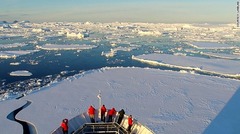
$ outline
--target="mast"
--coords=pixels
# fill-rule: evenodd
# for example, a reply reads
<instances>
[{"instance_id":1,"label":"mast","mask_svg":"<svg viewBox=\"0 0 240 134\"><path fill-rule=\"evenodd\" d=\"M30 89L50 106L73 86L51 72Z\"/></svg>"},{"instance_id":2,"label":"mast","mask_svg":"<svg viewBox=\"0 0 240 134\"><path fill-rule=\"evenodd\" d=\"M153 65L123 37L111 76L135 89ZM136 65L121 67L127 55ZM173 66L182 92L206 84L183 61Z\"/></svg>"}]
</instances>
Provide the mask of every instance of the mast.
<instances>
[{"instance_id":1,"label":"mast","mask_svg":"<svg viewBox=\"0 0 240 134\"><path fill-rule=\"evenodd\" d=\"M97 96L97 97L99 100L99 112L98 117L101 118L101 111L100 113L101 109L101 104L102 106L101 102L102 104L101 99L101 90L99 90L99 92Z\"/></svg>"},{"instance_id":2,"label":"mast","mask_svg":"<svg viewBox=\"0 0 240 134\"><path fill-rule=\"evenodd\" d=\"M237 1L237 29L239 26L239 1Z\"/></svg>"}]
</instances>

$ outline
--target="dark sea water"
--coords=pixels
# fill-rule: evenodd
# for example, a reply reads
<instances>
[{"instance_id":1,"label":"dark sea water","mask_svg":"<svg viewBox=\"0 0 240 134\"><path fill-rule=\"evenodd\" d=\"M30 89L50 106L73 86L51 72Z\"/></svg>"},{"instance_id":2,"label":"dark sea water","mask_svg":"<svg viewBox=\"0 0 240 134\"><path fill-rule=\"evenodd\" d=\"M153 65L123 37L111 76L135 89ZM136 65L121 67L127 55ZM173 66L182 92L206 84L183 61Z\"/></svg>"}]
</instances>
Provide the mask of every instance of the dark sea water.
<instances>
[{"instance_id":1,"label":"dark sea water","mask_svg":"<svg viewBox=\"0 0 240 134\"><path fill-rule=\"evenodd\" d=\"M8 92L15 94L22 92L39 88L48 84L55 80L60 80L72 75L78 74L84 71L95 69L99 69L105 67L140 67L145 68L145 67L162 69L163 70L167 70L180 71L176 68L171 68L158 66L154 66L136 61L131 58L134 54L134 56L145 54L156 53L162 53L171 54L180 52L194 56L202 56L195 53L190 53L184 50L190 49L194 49L189 46L181 42L177 42L166 36L160 37L144 37L131 39L131 43L138 47L130 51L117 51L116 55L112 57L101 56L102 52L107 52L111 50L115 46L111 46L109 41L104 39L99 42L95 43L91 42L91 39L77 40L72 39L68 39L64 37L55 38L50 40L40 41L36 38L33 37L29 38L22 38L4 39L0 40L0 44L23 43L29 44L27 46L14 48L1 48L0 51L19 50L37 50L36 45L43 45L47 43L58 44L87 44L96 45L97 47L92 49L79 51L77 50L40 50L36 52L29 54L20 56L16 58L0 59L0 81L1 93ZM32 75L27 77L25 76L10 76L10 73L18 70L26 70L32 73ZM123 47L129 47L129 44L120 44L118 43L116 47L122 46ZM17 63L15 62L21 63L18 65L10 65L10 63ZM37 44L30 43L37 40Z\"/></svg>"}]
</instances>

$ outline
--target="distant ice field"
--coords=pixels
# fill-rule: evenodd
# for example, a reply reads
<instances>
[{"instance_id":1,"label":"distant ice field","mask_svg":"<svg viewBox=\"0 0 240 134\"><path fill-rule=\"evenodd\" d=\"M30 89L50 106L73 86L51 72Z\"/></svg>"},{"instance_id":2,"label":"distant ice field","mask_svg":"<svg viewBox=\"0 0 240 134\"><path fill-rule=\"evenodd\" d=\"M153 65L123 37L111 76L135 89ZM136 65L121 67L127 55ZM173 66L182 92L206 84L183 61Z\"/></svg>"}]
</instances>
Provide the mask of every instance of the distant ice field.
<instances>
[{"instance_id":1,"label":"distant ice field","mask_svg":"<svg viewBox=\"0 0 240 134\"><path fill-rule=\"evenodd\" d=\"M216 67L211 67L210 71L216 71L220 73L224 72L231 75L239 73L237 68L239 60L240 50L240 36L238 31L233 29L233 24L210 25L184 24L163 24L141 23L123 23L119 22L111 23L103 23L79 22L73 23L69 22L50 22L38 23L20 22L22 23L10 24L8 28L5 28L0 25L0 87L1 92L0 97L4 99L16 97L24 93L29 93L55 81L60 81L65 78L88 70L97 69L104 67L132 67L155 68L165 70L179 71L184 72L184 68L179 68L164 66L156 66L132 59L133 54L136 57L140 55L157 54L166 54L170 56L178 57L183 54L187 60L190 57L196 57L197 59L194 64L185 64L189 66L209 70L207 64L214 63ZM22 71L20 70L30 71L32 75L27 77L11 75L11 72ZM177 61L165 59L166 63L170 63L176 65L178 61L185 61L184 59L175 59ZM212 75L209 73L201 73L201 75ZM223 66L219 66L218 62L222 62ZM227 65L232 65L232 67L227 68ZM194 74L199 72L190 72ZM202 63L208 61L208 63Z\"/></svg>"}]
</instances>

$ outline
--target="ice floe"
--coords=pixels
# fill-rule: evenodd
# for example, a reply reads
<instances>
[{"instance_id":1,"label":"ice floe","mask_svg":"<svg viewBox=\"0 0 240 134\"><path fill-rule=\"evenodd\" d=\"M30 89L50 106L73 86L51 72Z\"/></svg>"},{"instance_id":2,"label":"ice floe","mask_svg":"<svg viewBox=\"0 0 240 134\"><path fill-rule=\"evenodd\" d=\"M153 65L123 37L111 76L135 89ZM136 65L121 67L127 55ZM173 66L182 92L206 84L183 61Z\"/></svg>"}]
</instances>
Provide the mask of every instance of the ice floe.
<instances>
[{"instance_id":1,"label":"ice floe","mask_svg":"<svg viewBox=\"0 0 240 134\"><path fill-rule=\"evenodd\" d=\"M16 66L21 64L18 62L14 62L10 63L10 65L13 65Z\"/></svg>"},{"instance_id":2,"label":"ice floe","mask_svg":"<svg viewBox=\"0 0 240 134\"><path fill-rule=\"evenodd\" d=\"M232 54L217 53L205 52L201 52L202 55L206 55L210 57L212 57L224 59L234 59L232 60L237 59L239 60L240 59L240 55Z\"/></svg>"},{"instance_id":3,"label":"ice floe","mask_svg":"<svg viewBox=\"0 0 240 134\"><path fill-rule=\"evenodd\" d=\"M19 71L14 71L9 74L12 76L30 76L33 74L31 72L24 70L17 70Z\"/></svg>"},{"instance_id":4,"label":"ice floe","mask_svg":"<svg viewBox=\"0 0 240 134\"><path fill-rule=\"evenodd\" d=\"M147 126L157 134L165 133L170 134L178 133L183 134L189 133L193 134L198 133L231 133L235 131L240 131L239 124L239 107L237 107L239 100L240 83L236 80L219 78L215 77L198 75L186 74L170 71L165 71L156 69L130 68L104 68L99 70L94 70L70 77L61 82L53 83L48 87L43 88L44 90L25 96L20 99L8 100L0 103L1 112L0 117L1 123L0 128L2 133L6 134L22 132L22 127L18 124L6 118L8 114L26 103L26 100L31 101L31 105L17 114L17 118L28 122L34 124L38 132L42 134L49 133L59 126L63 118L70 119L86 111L91 104L98 108L98 101L97 94L101 89L102 102L108 108L115 107L116 110L124 109L126 114L130 114L141 123ZM217 125L218 127L213 127Z\"/></svg>"},{"instance_id":5,"label":"ice floe","mask_svg":"<svg viewBox=\"0 0 240 134\"><path fill-rule=\"evenodd\" d=\"M0 51L0 58L15 58L22 55L30 54L36 52L40 51L38 50L20 50L18 51Z\"/></svg>"},{"instance_id":6,"label":"ice floe","mask_svg":"<svg viewBox=\"0 0 240 134\"><path fill-rule=\"evenodd\" d=\"M112 57L116 55L117 51L133 51L131 50L138 48L133 46L131 47L124 47L118 46L120 47L112 48L111 48L109 52L102 52L101 55L104 56L108 57ZM117 44L113 45L116 46L116 45Z\"/></svg>"},{"instance_id":7,"label":"ice floe","mask_svg":"<svg viewBox=\"0 0 240 134\"><path fill-rule=\"evenodd\" d=\"M199 49L232 49L237 47L226 44L214 42L195 42L191 43L186 43L189 45Z\"/></svg>"},{"instance_id":8,"label":"ice floe","mask_svg":"<svg viewBox=\"0 0 240 134\"><path fill-rule=\"evenodd\" d=\"M52 44L46 44L41 46L37 45L36 48L46 50L80 50L91 49L96 47L98 46L93 45L89 45L83 44L85 45L73 44L68 45Z\"/></svg>"},{"instance_id":9,"label":"ice floe","mask_svg":"<svg viewBox=\"0 0 240 134\"><path fill-rule=\"evenodd\" d=\"M240 71L238 67L240 66L240 62L238 61L222 59L208 59L204 58L196 57L185 56L179 55L159 54L150 54L146 55L135 56L131 57L135 60L138 60L142 62L146 62L150 64L161 65L163 66L174 67L182 69L187 69L200 71L207 72L229 76L238 77L240 76Z\"/></svg>"},{"instance_id":10,"label":"ice floe","mask_svg":"<svg viewBox=\"0 0 240 134\"><path fill-rule=\"evenodd\" d=\"M0 48L8 48L21 47L28 45L24 43L14 43L12 44L0 44Z\"/></svg>"}]
</instances>

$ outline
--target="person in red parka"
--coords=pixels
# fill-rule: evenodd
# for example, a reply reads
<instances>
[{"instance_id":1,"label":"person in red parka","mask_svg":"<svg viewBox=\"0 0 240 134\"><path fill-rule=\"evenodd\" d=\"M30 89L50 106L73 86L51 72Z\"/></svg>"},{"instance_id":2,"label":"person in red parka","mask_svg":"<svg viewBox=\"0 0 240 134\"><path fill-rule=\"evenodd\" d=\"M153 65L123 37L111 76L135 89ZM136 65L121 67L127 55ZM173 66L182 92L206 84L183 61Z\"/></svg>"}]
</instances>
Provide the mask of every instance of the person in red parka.
<instances>
[{"instance_id":1,"label":"person in red parka","mask_svg":"<svg viewBox=\"0 0 240 134\"><path fill-rule=\"evenodd\" d=\"M116 112L115 108L113 108L109 111L108 116L109 114L108 122L112 122L114 120L112 119L113 117L116 113Z\"/></svg>"},{"instance_id":2,"label":"person in red parka","mask_svg":"<svg viewBox=\"0 0 240 134\"><path fill-rule=\"evenodd\" d=\"M102 105L101 110L101 121L105 122L105 117L106 109L105 105Z\"/></svg>"},{"instance_id":3,"label":"person in red parka","mask_svg":"<svg viewBox=\"0 0 240 134\"><path fill-rule=\"evenodd\" d=\"M127 131L130 132L131 132L131 128L133 124L132 116L131 114L128 118L128 126Z\"/></svg>"},{"instance_id":4,"label":"person in red parka","mask_svg":"<svg viewBox=\"0 0 240 134\"><path fill-rule=\"evenodd\" d=\"M91 105L88 110L88 112L90 119L92 123L95 123L94 114L95 116L95 108Z\"/></svg>"},{"instance_id":5,"label":"person in red parka","mask_svg":"<svg viewBox=\"0 0 240 134\"><path fill-rule=\"evenodd\" d=\"M63 119L62 124L61 122L61 126L63 134L68 134L68 119Z\"/></svg>"}]
</instances>

